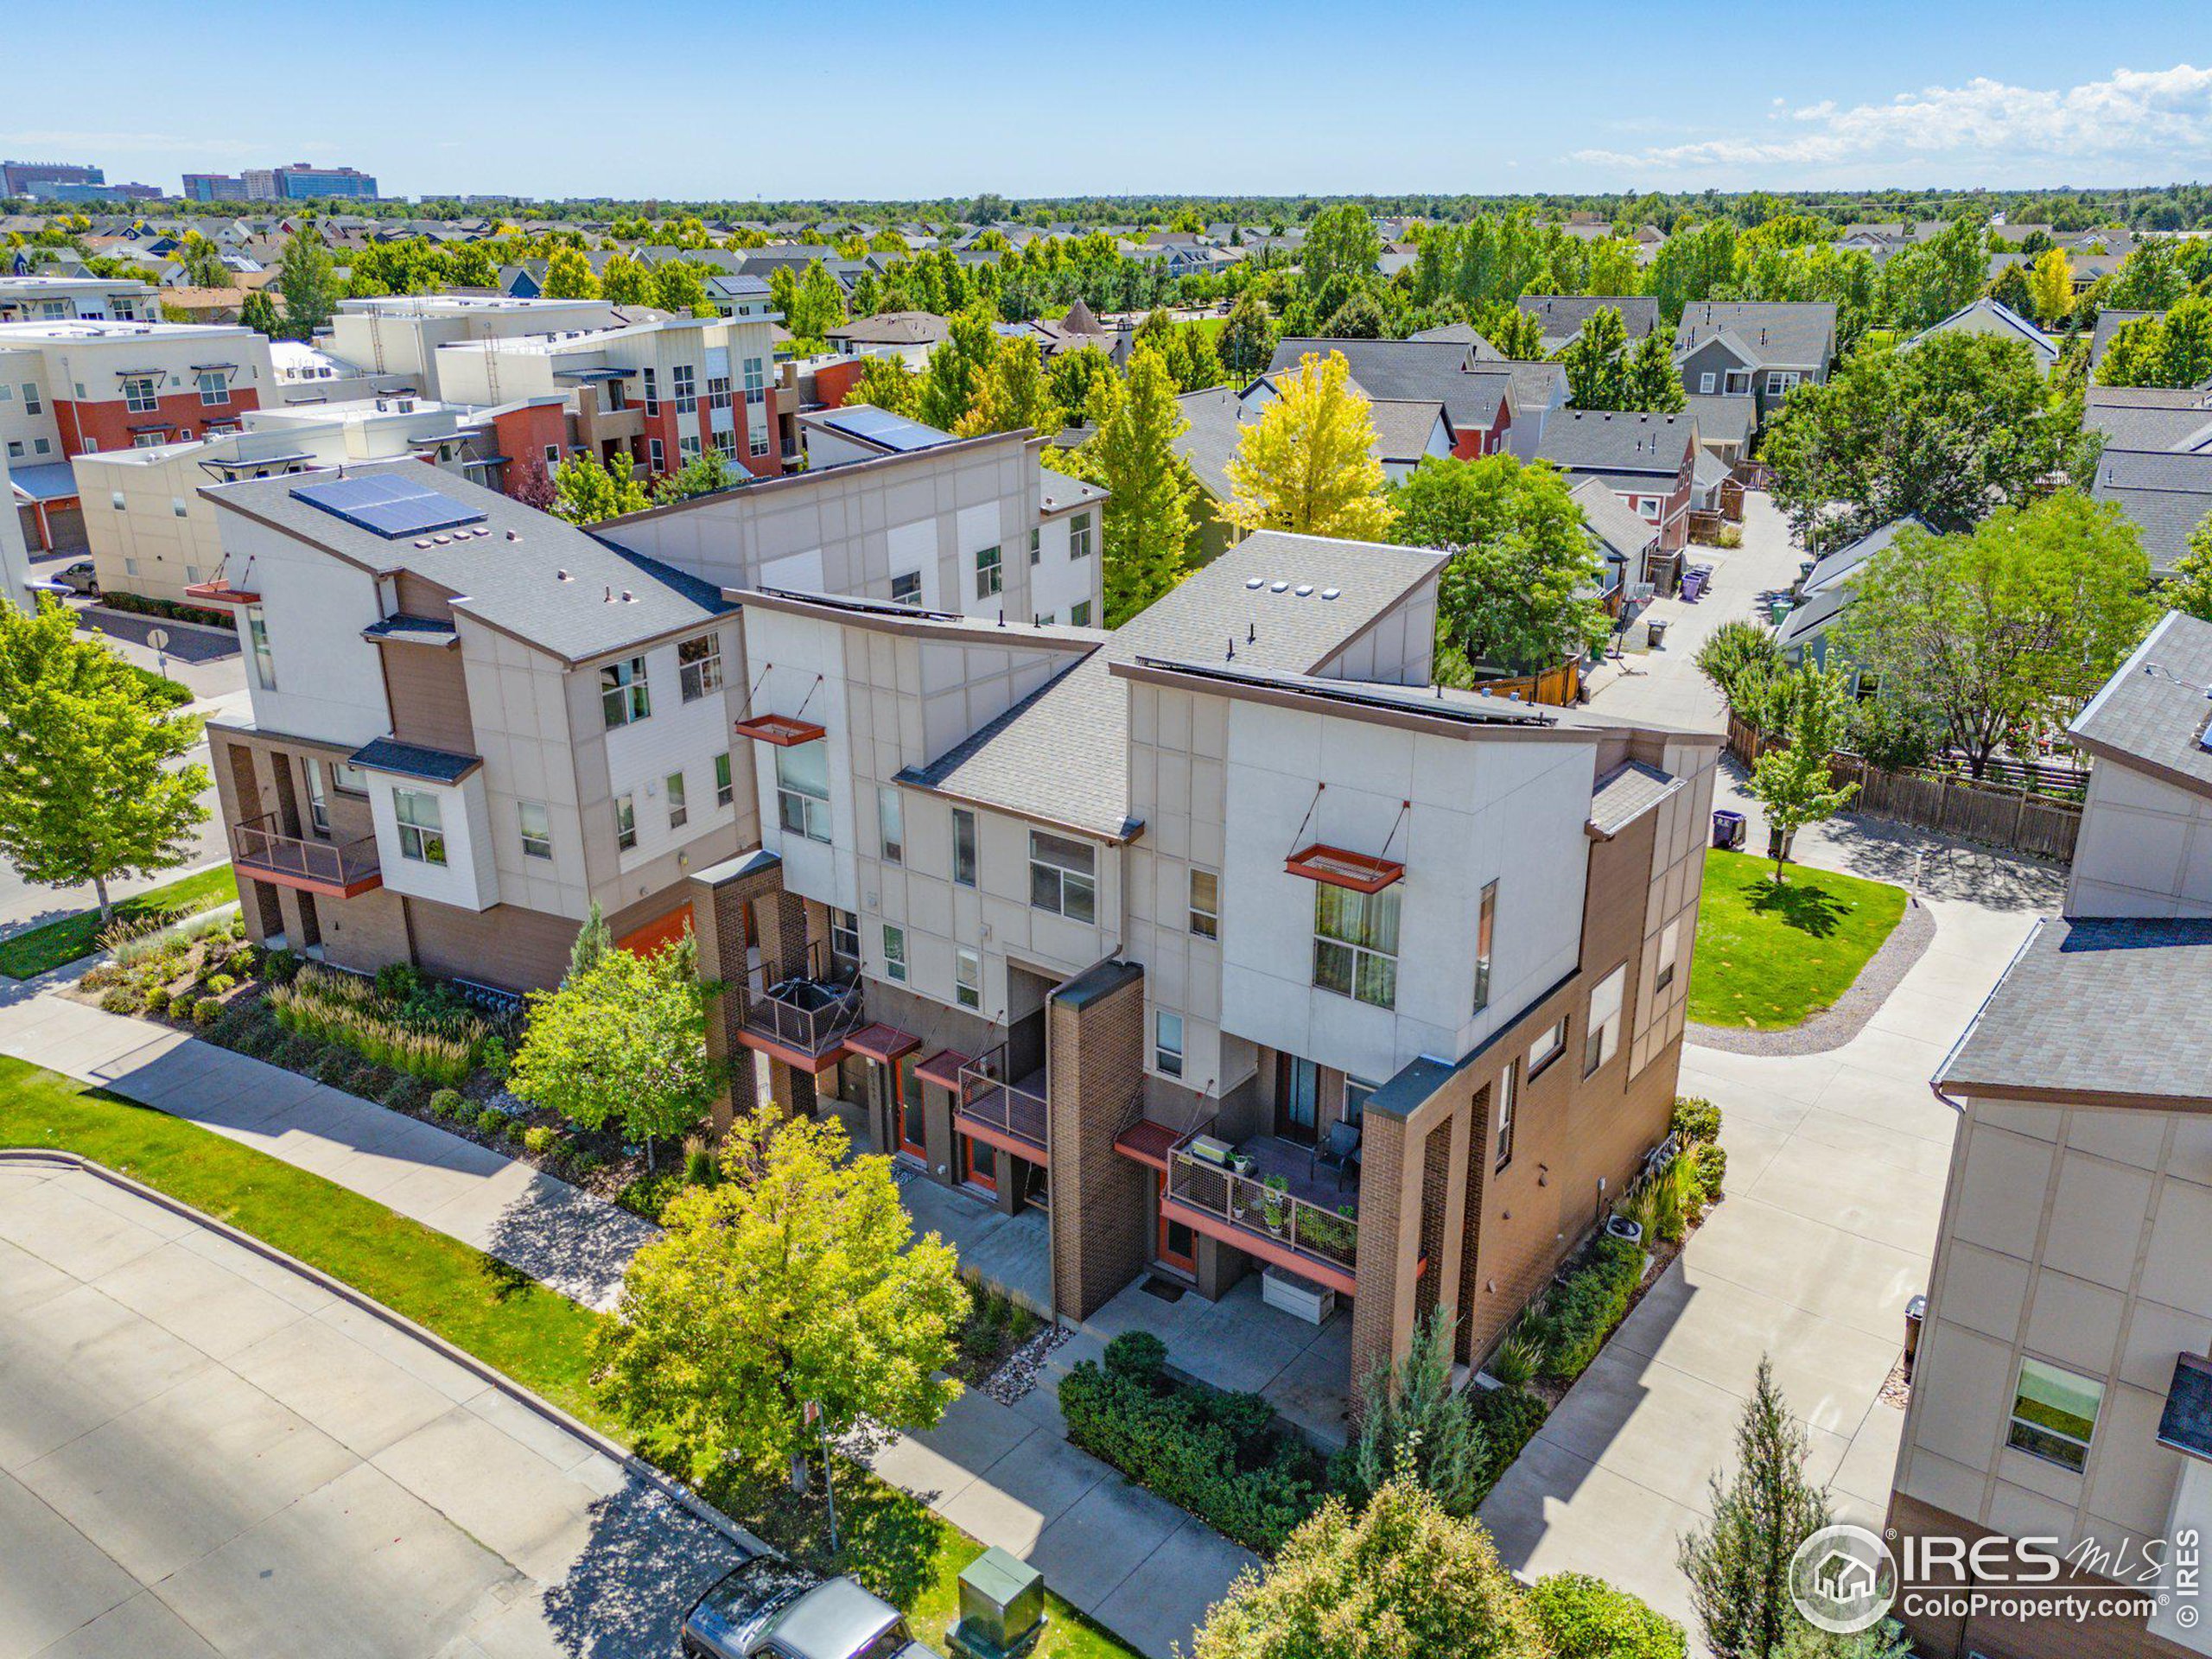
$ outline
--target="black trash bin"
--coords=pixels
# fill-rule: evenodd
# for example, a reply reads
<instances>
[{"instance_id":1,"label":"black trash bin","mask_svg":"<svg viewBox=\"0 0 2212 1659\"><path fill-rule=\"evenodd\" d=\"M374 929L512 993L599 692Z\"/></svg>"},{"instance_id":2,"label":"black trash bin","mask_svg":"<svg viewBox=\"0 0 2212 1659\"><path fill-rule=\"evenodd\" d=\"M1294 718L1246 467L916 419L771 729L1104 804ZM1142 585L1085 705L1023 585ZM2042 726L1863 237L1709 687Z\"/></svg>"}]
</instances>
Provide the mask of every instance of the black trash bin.
<instances>
[{"instance_id":1,"label":"black trash bin","mask_svg":"<svg viewBox=\"0 0 2212 1659\"><path fill-rule=\"evenodd\" d=\"M1916 1294L1909 1300L1905 1313L1906 1331L1904 1354L1904 1370L1907 1381L1910 1381L1927 1307L1927 1297L1923 1294Z\"/></svg>"},{"instance_id":2,"label":"black trash bin","mask_svg":"<svg viewBox=\"0 0 2212 1659\"><path fill-rule=\"evenodd\" d=\"M1715 810L1712 815L1712 847L1718 849L1732 849L1741 847L1745 833L1746 819L1744 814L1726 810Z\"/></svg>"}]
</instances>

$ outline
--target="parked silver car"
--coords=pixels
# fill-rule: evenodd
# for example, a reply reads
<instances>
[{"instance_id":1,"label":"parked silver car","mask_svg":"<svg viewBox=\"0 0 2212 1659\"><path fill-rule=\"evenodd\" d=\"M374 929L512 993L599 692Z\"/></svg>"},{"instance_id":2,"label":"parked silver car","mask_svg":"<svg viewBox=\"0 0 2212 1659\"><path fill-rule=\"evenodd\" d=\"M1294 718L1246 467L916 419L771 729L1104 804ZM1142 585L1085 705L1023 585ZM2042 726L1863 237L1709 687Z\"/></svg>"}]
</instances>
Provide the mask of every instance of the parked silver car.
<instances>
[{"instance_id":1,"label":"parked silver car","mask_svg":"<svg viewBox=\"0 0 2212 1659\"><path fill-rule=\"evenodd\" d=\"M822 1581L792 1562L766 1554L740 1566L705 1592L687 1615L683 1630L683 1652L691 1659L938 1659L931 1650L912 1638L902 1614L847 1576Z\"/></svg>"}]
</instances>

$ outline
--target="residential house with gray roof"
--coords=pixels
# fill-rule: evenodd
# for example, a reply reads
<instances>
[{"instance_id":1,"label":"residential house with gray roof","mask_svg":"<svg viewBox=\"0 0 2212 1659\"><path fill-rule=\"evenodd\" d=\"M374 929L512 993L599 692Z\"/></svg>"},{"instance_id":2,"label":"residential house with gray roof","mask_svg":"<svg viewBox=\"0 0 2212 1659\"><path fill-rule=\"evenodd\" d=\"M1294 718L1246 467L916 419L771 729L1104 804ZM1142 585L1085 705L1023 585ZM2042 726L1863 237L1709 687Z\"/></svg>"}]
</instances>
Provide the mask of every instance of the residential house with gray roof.
<instances>
[{"instance_id":1,"label":"residential house with gray roof","mask_svg":"<svg viewBox=\"0 0 2212 1659\"><path fill-rule=\"evenodd\" d=\"M2092 1652L2123 1659L2167 1659L2208 1651L2188 1545L2212 1520L2212 1298L2203 1265L2212 1249L2212 1044L2202 1011L2212 992L2211 626L2175 613L2164 619L2069 728L2093 766L2063 913L2041 922L1936 1074L1936 1092L1959 1116L1885 1535L1910 1562L1900 1606L1916 1652L1938 1659L1987 1652L2047 1659ZM2067 1562L2057 1586L2082 1605L2063 1617L2038 1616L2014 1596L1967 1597L1943 1556L1900 1546L1962 1537L1998 1561L2017 1538Z\"/></svg>"},{"instance_id":2,"label":"residential house with gray roof","mask_svg":"<svg viewBox=\"0 0 2212 1659\"><path fill-rule=\"evenodd\" d=\"M1695 420L1687 414L1567 410L1552 420L1535 458L1551 463L1576 481L1595 480L1614 491L1627 509L1658 531L1658 544L1632 579L1652 583L1662 592L1671 592L1678 579L1688 533L1699 446Z\"/></svg>"},{"instance_id":3,"label":"residential house with gray roof","mask_svg":"<svg viewBox=\"0 0 2212 1659\"><path fill-rule=\"evenodd\" d=\"M1397 340L1287 338L1278 341L1266 374L1246 394L1263 400L1274 395L1273 377L1297 371L1304 356L1343 355L1351 380L1371 400L1378 403L1441 404L1457 439L1454 452L1462 459L1506 451L1528 460L1536 452L1548 423L1567 402L1565 372L1556 364L1510 362L1471 329L1464 340L1456 335Z\"/></svg>"},{"instance_id":4,"label":"residential house with gray roof","mask_svg":"<svg viewBox=\"0 0 2212 1659\"><path fill-rule=\"evenodd\" d=\"M1577 338L1590 318L1601 310L1611 309L1620 315L1630 346L1661 327L1657 300L1649 296L1558 296L1526 294L1516 302L1518 309L1537 320L1545 356L1554 356Z\"/></svg>"},{"instance_id":5,"label":"residential house with gray roof","mask_svg":"<svg viewBox=\"0 0 2212 1659\"><path fill-rule=\"evenodd\" d=\"M1751 397L1762 425L1798 384L1825 382L1837 351L1837 307L1832 302L1726 302L1705 301L1688 304L1676 327L1674 357L1686 391L1697 396Z\"/></svg>"},{"instance_id":6,"label":"residential house with gray roof","mask_svg":"<svg viewBox=\"0 0 2212 1659\"><path fill-rule=\"evenodd\" d=\"M2039 367L2046 373L2057 364L2060 342L2001 302L1985 295L1908 339L1902 348L1910 349L1935 336L1956 333L1987 335L2023 344L2032 353Z\"/></svg>"}]
</instances>

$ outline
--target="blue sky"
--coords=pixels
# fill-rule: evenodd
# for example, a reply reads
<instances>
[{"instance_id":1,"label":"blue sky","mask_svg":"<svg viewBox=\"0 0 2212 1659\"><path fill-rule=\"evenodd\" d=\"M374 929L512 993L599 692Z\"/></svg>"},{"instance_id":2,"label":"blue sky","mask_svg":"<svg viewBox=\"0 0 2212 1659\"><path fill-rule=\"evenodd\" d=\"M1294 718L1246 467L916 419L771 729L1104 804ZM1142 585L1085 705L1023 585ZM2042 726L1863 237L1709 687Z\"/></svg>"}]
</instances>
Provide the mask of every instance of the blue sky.
<instances>
[{"instance_id":1,"label":"blue sky","mask_svg":"<svg viewBox=\"0 0 2212 1659\"><path fill-rule=\"evenodd\" d=\"M2212 22L2205 0L2133 0L2039 20L2019 0L1738 3L1440 3L1435 0L1226 0L1044 10L979 0L756 7L407 0L327 9L203 0L186 31L166 13L132 42L71 8L41 7L5 26L10 97L0 107L0 155L84 161L174 190L181 173L299 160L351 163L378 175L387 194L463 191L693 199L1154 192L1257 193L2157 183L2212 175Z\"/></svg>"}]
</instances>

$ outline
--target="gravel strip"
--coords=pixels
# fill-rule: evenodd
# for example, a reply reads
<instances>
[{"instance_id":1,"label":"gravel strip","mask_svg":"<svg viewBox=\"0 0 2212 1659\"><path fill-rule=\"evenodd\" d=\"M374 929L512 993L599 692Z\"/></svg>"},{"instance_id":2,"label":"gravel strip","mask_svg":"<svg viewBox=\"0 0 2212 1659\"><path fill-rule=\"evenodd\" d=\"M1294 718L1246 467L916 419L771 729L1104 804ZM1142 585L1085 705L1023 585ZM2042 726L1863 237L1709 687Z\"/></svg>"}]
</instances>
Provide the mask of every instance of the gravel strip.
<instances>
[{"instance_id":1,"label":"gravel strip","mask_svg":"<svg viewBox=\"0 0 2212 1659\"><path fill-rule=\"evenodd\" d=\"M1689 1022L1686 1039L1694 1045L1734 1053L1764 1057L1803 1056L1826 1052L1842 1046L1858 1035L1926 950L1936 935L1936 924L1929 910L1910 895L1907 907L1896 927L1834 1005L1792 1027L1769 1030L1737 1029Z\"/></svg>"},{"instance_id":2,"label":"gravel strip","mask_svg":"<svg viewBox=\"0 0 2212 1659\"><path fill-rule=\"evenodd\" d=\"M1048 1325L1014 1351L991 1376L981 1384L982 1391L998 1403L1011 1407L1033 1390L1045 1359L1053 1350L1069 1339L1072 1332L1064 1326Z\"/></svg>"}]
</instances>

